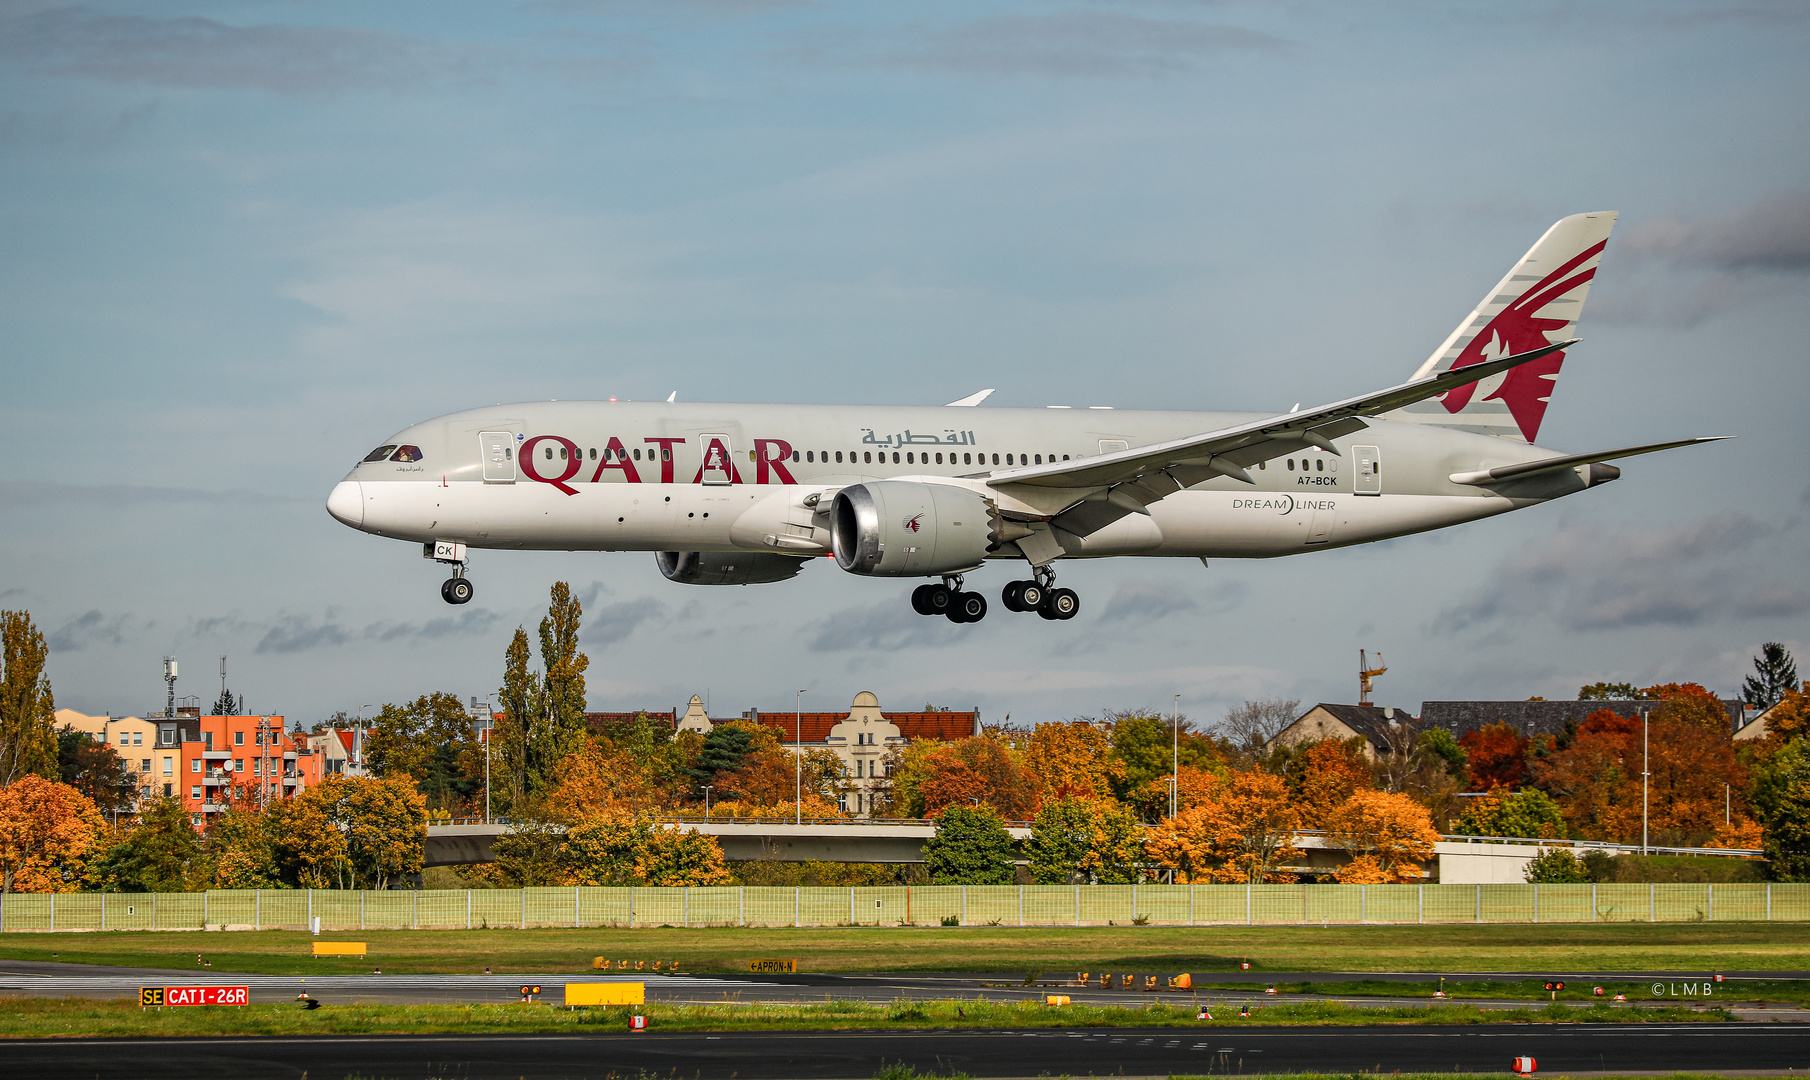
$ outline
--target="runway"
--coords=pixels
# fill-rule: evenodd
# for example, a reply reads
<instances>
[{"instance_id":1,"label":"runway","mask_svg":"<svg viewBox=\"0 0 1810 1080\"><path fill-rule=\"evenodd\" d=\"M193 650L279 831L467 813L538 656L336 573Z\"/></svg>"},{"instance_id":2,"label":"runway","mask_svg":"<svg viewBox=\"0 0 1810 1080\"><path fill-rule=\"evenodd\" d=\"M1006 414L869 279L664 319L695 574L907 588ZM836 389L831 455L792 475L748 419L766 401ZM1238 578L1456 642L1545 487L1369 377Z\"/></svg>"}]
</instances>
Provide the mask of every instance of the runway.
<instances>
[{"instance_id":1,"label":"runway","mask_svg":"<svg viewBox=\"0 0 1810 1080\"><path fill-rule=\"evenodd\" d=\"M1542 1074L1715 1072L1777 1075L1810 1067L1810 1028L1793 1025L1522 1025L1480 1028L1428 1027L1048 1030L877 1032L603 1034L591 1036L466 1036L67 1040L8 1041L3 1050L12 1075L77 1075L103 1078L272 1077L338 1080L351 1074L408 1080L577 1080L652 1075L732 1080L868 1078L892 1062L935 1073L963 1072L987 1078L1077 1075L1169 1076L1173 1074L1392 1071L1505 1073L1515 1056L1534 1056Z\"/></svg>"}]
</instances>

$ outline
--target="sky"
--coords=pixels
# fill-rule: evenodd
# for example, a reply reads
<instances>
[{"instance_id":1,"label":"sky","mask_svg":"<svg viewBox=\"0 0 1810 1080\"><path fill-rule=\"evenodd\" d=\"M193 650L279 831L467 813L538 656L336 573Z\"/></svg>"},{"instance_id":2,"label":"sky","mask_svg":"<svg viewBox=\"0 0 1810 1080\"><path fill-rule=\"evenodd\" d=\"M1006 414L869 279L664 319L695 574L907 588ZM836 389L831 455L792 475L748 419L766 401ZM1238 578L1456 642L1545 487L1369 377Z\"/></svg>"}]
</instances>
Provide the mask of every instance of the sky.
<instances>
[{"instance_id":1,"label":"sky","mask_svg":"<svg viewBox=\"0 0 1810 1080\"><path fill-rule=\"evenodd\" d=\"M534 629L559 579L582 597L593 710L667 709L701 693L716 713L844 708L864 688L892 709L969 708L1014 724L1170 705L1207 724L1247 697L1353 702L1359 648L1385 655L1377 702L1573 696L1582 683L1696 681L1732 695L1761 642L1810 643L1810 361L1810 6L1767 2L1278 3L1049 0L845 4L759 0L547 0L524 3L50 3L0 2L0 419L0 607L26 610L46 635L58 705L125 715L162 707L161 657L182 661L178 693L214 700L219 656L250 709L310 722L436 691L493 695L514 627ZM412 422L491 402L594 398L938 404L996 386L989 404L1285 410L1374 390L1406 379L1552 221L1594 209L1622 212L1539 438L1561 453L1712 434L1739 439L1628 461L1619 482L1493 520L1389 542L1268 561L1112 560L1061 565L1083 613L1059 624L1004 612L968 627L912 614L908 583L857 578L820 559L786 584L711 589L665 582L648 553L476 553L474 603L450 609L418 548L345 529L322 508L330 488L365 451ZM975 581L994 594L1013 571L991 566Z\"/></svg>"}]
</instances>

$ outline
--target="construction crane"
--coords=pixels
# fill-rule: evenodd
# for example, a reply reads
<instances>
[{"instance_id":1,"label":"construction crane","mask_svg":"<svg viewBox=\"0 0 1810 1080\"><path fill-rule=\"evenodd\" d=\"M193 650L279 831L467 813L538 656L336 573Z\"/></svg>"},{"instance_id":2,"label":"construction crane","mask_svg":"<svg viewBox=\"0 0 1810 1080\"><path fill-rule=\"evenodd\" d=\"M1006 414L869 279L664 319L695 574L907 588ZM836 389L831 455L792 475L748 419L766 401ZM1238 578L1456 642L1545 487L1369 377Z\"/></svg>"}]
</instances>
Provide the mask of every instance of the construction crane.
<instances>
[{"instance_id":1,"label":"construction crane","mask_svg":"<svg viewBox=\"0 0 1810 1080\"><path fill-rule=\"evenodd\" d=\"M1379 651L1377 667L1371 668L1365 649L1360 649L1360 699L1358 704L1362 706L1370 705L1374 679L1386 673L1388 669L1384 664L1382 655Z\"/></svg>"}]
</instances>

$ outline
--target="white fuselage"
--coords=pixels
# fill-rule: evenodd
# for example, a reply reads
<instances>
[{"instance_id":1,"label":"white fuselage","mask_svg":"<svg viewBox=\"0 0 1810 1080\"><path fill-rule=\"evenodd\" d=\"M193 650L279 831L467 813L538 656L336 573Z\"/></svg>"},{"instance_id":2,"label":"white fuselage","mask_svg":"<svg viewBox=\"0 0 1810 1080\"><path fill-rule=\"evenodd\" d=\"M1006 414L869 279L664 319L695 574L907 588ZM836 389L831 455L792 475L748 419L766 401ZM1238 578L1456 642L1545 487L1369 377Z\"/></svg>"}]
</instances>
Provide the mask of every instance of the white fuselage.
<instances>
[{"instance_id":1,"label":"white fuselage","mask_svg":"<svg viewBox=\"0 0 1810 1080\"><path fill-rule=\"evenodd\" d=\"M599 402L544 402L468 410L414 425L385 442L401 449L355 466L328 501L334 517L362 531L408 541L461 543L472 548L566 550L763 551L806 556L829 552L828 526L805 509L808 496L870 481L907 479L961 485L987 494L988 474L1013 466L1079 458L1174 439L1254 419L1240 414L1167 411ZM1482 518L1582 490L1590 479L1573 469L1493 490L1453 483L1449 475L1549 457L1552 452L1503 438L1417 423L1372 419L1365 430L1335 440L1338 454L1309 445L1249 469L1254 485L1221 476L1182 490L1069 545L1066 556L1274 557L1395 537ZM1379 465L1374 478L1360 483L1352 451L1359 448ZM1009 545L993 557L1020 557Z\"/></svg>"}]
</instances>

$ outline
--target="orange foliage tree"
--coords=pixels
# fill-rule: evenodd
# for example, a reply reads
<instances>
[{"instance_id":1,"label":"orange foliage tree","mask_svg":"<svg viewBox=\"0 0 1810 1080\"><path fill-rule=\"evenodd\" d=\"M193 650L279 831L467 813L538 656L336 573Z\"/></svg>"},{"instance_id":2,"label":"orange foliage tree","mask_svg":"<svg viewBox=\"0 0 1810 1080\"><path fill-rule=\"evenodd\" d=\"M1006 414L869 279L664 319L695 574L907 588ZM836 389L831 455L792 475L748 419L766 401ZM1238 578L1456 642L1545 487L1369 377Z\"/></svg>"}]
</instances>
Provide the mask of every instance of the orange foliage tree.
<instances>
[{"instance_id":1,"label":"orange foliage tree","mask_svg":"<svg viewBox=\"0 0 1810 1080\"><path fill-rule=\"evenodd\" d=\"M14 892L72 892L81 886L88 856L94 851L106 826L93 801L72 787L29 773L0 790L0 894Z\"/></svg>"},{"instance_id":2,"label":"orange foliage tree","mask_svg":"<svg viewBox=\"0 0 1810 1080\"><path fill-rule=\"evenodd\" d=\"M1281 778L1259 771L1231 773L1230 778L1217 784L1211 796L1150 830L1145 843L1145 856L1157 867L1174 871L1175 883L1214 883L1233 884L1293 881L1294 875L1280 867L1303 856L1293 842L1302 824L1302 813Z\"/></svg>"},{"instance_id":3,"label":"orange foliage tree","mask_svg":"<svg viewBox=\"0 0 1810 1080\"><path fill-rule=\"evenodd\" d=\"M1016 761L1009 748L1000 741L982 735L938 745L927 752L918 764L917 794L922 801L922 814L933 815L946 806L988 805L996 809L1005 820L1030 820L1040 807L1037 776Z\"/></svg>"},{"instance_id":4,"label":"orange foliage tree","mask_svg":"<svg viewBox=\"0 0 1810 1080\"><path fill-rule=\"evenodd\" d=\"M1786 689L1779 702L1768 712L1766 723L1767 736L1775 743L1784 743L1799 737L1810 731L1810 682L1806 682L1799 690Z\"/></svg>"},{"instance_id":5,"label":"orange foliage tree","mask_svg":"<svg viewBox=\"0 0 1810 1080\"><path fill-rule=\"evenodd\" d=\"M1694 724L1724 734L1732 733L1731 716L1721 700L1701 685L1693 683L1671 683L1644 688L1641 692L1643 697L1661 702L1649 715L1652 720Z\"/></svg>"},{"instance_id":6,"label":"orange foliage tree","mask_svg":"<svg viewBox=\"0 0 1810 1080\"><path fill-rule=\"evenodd\" d=\"M1718 730L1695 720L1651 720L1646 742L1649 777L1647 808L1649 835L1654 842L1699 845L1725 830L1725 814L1740 822L1748 819L1744 796L1748 772L1736 754L1726 723ZM1569 746L1535 763L1535 779L1559 804L1572 835L1587 839L1639 842L1642 817L1642 738L1640 718L1620 717L1606 710L1588 716Z\"/></svg>"},{"instance_id":7,"label":"orange foliage tree","mask_svg":"<svg viewBox=\"0 0 1810 1080\"><path fill-rule=\"evenodd\" d=\"M1308 824L1317 827L1330 812L1342 804L1356 791L1373 788L1373 768L1361 748L1364 740L1355 738L1343 741L1328 739L1310 745L1290 762L1288 773L1291 788L1302 803Z\"/></svg>"},{"instance_id":8,"label":"orange foliage tree","mask_svg":"<svg viewBox=\"0 0 1810 1080\"><path fill-rule=\"evenodd\" d=\"M1021 762L1032 772L1039 787L1039 801L1044 803L1072 799L1100 799L1110 795L1112 782L1124 775L1124 763L1114 754L1110 729L1088 721L1038 723L1025 741Z\"/></svg>"},{"instance_id":9,"label":"orange foliage tree","mask_svg":"<svg viewBox=\"0 0 1810 1080\"><path fill-rule=\"evenodd\" d=\"M1526 756L1532 742L1507 724L1500 722L1464 733L1458 741L1466 756L1469 791L1485 791L1501 788L1513 790L1519 788L1526 773Z\"/></svg>"},{"instance_id":10,"label":"orange foliage tree","mask_svg":"<svg viewBox=\"0 0 1810 1080\"><path fill-rule=\"evenodd\" d=\"M1420 879L1423 875L1421 864L1432 857L1438 837L1427 810L1407 795L1370 790L1358 791L1326 817L1325 825L1330 839L1355 854L1353 860L1337 875L1341 884L1399 883Z\"/></svg>"}]
</instances>

